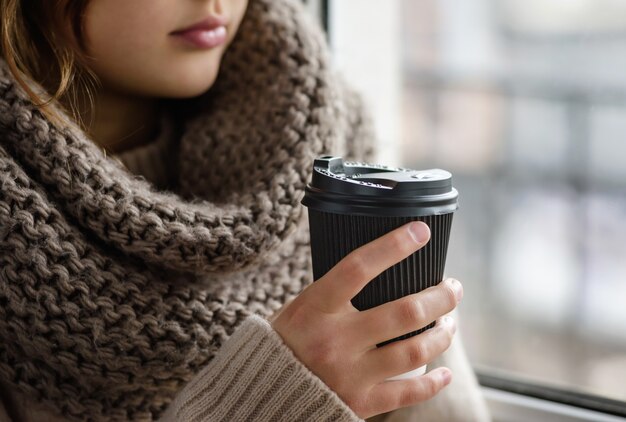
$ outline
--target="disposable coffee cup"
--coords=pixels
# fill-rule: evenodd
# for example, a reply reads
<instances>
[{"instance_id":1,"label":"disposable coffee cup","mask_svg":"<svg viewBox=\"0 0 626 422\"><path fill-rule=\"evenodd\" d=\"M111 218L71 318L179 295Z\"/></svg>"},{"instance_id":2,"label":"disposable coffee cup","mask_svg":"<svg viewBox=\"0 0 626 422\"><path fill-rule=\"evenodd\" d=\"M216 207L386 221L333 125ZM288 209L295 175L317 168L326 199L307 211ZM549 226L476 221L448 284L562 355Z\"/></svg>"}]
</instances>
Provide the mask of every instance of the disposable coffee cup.
<instances>
[{"instance_id":1,"label":"disposable coffee cup","mask_svg":"<svg viewBox=\"0 0 626 422\"><path fill-rule=\"evenodd\" d=\"M312 263L314 280L318 280L350 252L411 221L423 221L430 227L431 238L427 245L400 262L389 268L372 280L350 301L360 311L418 292L442 282L453 214L457 207L458 192L452 185L452 175L447 171L439 169L417 170L357 162L345 162L339 156L323 156L314 160L312 180L306 187L302 204L308 208ZM414 336L434 326L434 320L426 327L380 343L378 347ZM390 381L422 375L427 369L423 367L386 379Z\"/></svg>"}]
</instances>

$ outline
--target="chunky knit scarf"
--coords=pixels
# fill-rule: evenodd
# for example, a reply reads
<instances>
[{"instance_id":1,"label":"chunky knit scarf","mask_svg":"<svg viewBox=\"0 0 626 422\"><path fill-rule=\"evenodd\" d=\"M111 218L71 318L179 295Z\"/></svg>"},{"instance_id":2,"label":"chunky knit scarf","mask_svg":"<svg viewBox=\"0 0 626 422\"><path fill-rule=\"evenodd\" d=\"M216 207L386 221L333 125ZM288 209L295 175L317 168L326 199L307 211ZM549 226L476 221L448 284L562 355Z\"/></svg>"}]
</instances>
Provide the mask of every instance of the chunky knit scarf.
<instances>
[{"instance_id":1,"label":"chunky knit scarf","mask_svg":"<svg viewBox=\"0 0 626 422\"><path fill-rule=\"evenodd\" d=\"M155 420L185 383L207 363L244 318L253 313L268 317L312 281L306 213L300 203L315 155L330 153L367 161L371 156L372 128L358 98L334 73L323 35L296 0L251 0L238 34L224 56L218 80L208 92L192 102L175 105L194 112L180 121L183 131L177 146L177 187L160 191L143 177L129 173L116 159L109 157L81 131L71 128L57 129L34 107L10 74L4 61L0 61L0 380L74 420Z\"/></svg>"}]
</instances>

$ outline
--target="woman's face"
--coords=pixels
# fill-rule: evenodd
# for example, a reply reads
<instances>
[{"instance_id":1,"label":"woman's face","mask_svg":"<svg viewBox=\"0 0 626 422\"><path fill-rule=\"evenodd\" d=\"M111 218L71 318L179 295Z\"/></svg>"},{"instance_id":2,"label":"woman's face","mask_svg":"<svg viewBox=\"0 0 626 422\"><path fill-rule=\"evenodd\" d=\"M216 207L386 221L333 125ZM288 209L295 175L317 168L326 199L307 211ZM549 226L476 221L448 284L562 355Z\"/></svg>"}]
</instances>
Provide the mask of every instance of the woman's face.
<instances>
[{"instance_id":1,"label":"woman's face","mask_svg":"<svg viewBox=\"0 0 626 422\"><path fill-rule=\"evenodd\" d=\"M210 88L216 79L223 53L234 37L246 10L248 0L90 0L86 10L84 32L90 67L99 78L105 88L135 95L155 97L176 98L192 97L201 94Z\"/></svg>"}]
</instances>

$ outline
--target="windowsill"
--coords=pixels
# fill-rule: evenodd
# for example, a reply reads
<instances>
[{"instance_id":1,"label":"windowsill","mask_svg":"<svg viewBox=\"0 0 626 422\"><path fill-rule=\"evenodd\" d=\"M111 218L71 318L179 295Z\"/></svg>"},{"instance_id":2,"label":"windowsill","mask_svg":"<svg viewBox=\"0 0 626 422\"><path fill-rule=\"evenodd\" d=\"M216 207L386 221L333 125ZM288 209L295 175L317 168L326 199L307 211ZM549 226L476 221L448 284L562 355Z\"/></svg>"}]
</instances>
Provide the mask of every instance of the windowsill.
<instances>
[{"instance_id":1,"label":"windowsill","mask_svg":"<svg viewBox=\"0 0 626 422\"><path fill-rule=\"evenodd\" d=\"M526 422L531 421L554 422L625 422L626 418L615 416L607 415L603 413L562 404L509 392L487 387L481 387L484 394L493 418L493 422Z\"/></svg>"}]
</instances>

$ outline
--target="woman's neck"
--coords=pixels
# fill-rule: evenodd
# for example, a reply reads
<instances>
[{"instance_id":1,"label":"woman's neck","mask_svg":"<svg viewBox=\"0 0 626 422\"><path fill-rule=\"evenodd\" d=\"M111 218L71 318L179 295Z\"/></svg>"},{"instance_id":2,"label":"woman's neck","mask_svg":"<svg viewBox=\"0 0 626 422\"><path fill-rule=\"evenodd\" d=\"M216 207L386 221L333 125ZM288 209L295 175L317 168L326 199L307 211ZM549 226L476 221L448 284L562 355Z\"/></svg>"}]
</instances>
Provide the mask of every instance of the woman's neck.
<instances>
[{"instance_id":1,"label":"woman's neck","mask_svg":"<svg viewBox=\"0 0 626 422\"><path fill-rule=\"evenodd\" d=\"M111 153L118 153L147 143L156 137L159 125L160 105L158 99L132 96L101 88L93 93L94 99L93 104L82 108L81 116L93 141Z\"/></svg>"}]
</instances>

